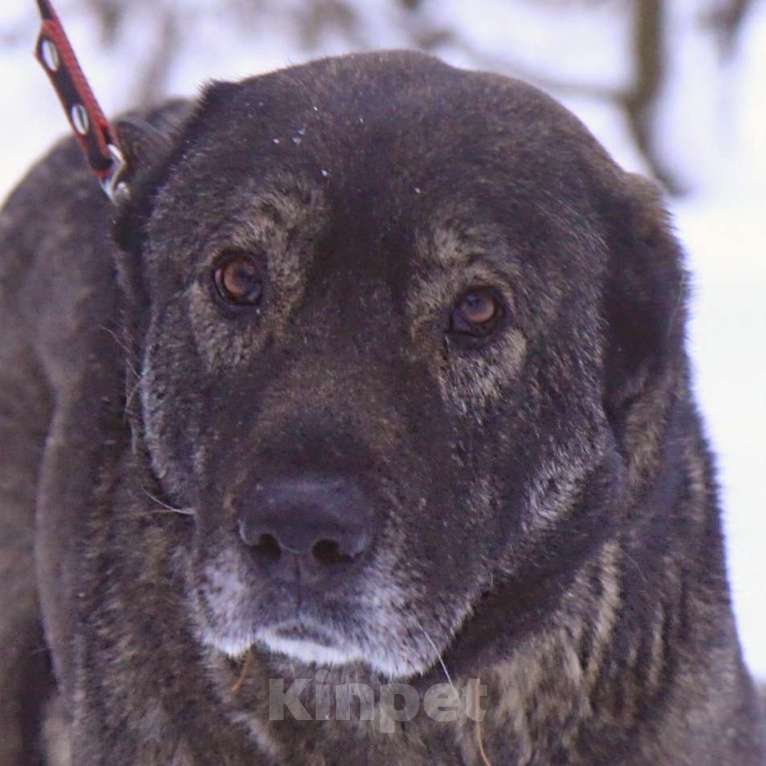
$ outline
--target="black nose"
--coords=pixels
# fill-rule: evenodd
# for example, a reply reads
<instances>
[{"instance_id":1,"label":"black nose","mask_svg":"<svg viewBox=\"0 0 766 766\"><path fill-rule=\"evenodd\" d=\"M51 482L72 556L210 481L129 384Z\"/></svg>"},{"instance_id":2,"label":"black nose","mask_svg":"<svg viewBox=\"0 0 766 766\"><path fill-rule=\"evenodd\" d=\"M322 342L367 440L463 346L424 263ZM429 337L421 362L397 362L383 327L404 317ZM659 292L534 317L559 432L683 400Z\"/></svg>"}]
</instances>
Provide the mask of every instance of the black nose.
<instances>
[{"instance_id":1,"label":"black nose","mask_svg":"<svg viewBox=\"0 0 766 766\"><path fill-rule=\"evenodd\" d=\"M299 577L310 582L315 582L345 570L370 547L374 535L372 506L364 492L354 481L342 478L317 476L313 477L285 478L259 482L243 500L239 520L240 537L249 547L254 558L274 577L284 580L295 580Z\"/></svg>"}]
</instances>

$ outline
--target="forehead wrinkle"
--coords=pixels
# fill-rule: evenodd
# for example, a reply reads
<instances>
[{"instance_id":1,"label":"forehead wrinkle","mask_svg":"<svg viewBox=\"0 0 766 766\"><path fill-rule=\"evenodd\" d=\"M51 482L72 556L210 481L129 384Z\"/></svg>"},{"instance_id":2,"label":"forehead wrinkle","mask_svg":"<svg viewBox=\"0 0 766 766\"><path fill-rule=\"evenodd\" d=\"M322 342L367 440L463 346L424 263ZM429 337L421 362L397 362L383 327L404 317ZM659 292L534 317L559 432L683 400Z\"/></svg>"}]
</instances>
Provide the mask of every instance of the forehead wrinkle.
<instances>
[{"instance_id":1,"label":"forehead wrinkle","mask_svg":"<svg viewBox=\"0 0 766 766\"><path fill-rule=\"evenodd\" d=\"M447 267L459 267L467 265L478 258L490 255L498 249L498 244L504 241L503 231L497 225L481 220L478 210L474 210L465 204L448 207L437 212L429 226L420 229L416 235L416 257L420 262Z\"/></svg>"},{"instance_id":2,"label":"forehead wrinkle","mask_svg":"<svg viewBox=\"0 0 766 766\"><path fill-rule=\"evenodd\" d=\"M239 191L236 209L240 212L223 227L223 232L235 246L263 245L272 242L286 247L296 232L314 235L326 224L327 206L323 192L312 183L300 178L281 175L269 178L265 183L259 183L257 189L244 189Z\"/></svg>"},{"instance_id":3,"label":"forehead wrinkle","mask_svg":"<svg viewBox=\"0 0 766 766\"><path fill-rule=\"evenodd\" d=\"M202 256L206 265L225 249L264 249L270 256L287 251L295 238L299 241L315 237L327 221L327 204L323 192L309 179L296 175L277 172L258 179L251 178L245 183L231 188L208 203L209 213L203 217L186 220L184 226L174 221L172 235L156 237L158 241L170 241L170 245L162 255L176 261L182 268ZM161 205L151 229L166 228L166 212ZM150 242L155 238L150 229Z\"/></svg>"}]
</instances>

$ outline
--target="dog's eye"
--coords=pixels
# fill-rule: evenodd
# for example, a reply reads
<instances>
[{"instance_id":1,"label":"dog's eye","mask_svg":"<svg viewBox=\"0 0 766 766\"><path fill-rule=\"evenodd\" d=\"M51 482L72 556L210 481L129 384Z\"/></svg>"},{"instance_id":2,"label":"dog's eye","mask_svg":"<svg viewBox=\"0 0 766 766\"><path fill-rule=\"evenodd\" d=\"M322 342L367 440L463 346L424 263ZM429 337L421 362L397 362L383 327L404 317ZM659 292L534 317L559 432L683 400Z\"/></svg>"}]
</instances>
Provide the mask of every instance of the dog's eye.
<instances>
[{"instance_id":1,"label":"dog's eye","mask_svg":"<svg viewBox=\"0 0 766 766\"><path fill-rule=\"evenodd\" d=\"M493 332L504 315L504 308L502 300L493 288L485 287L477 287L463 293L454 305L450 318L449 332L456 334L483 337Z\"/></svg>"},{"instance_id":2,"label":"dog's eye","mask_svg":"<svg viewBox=\"0 0 766 766\"><path fill-rule=\"evenodd\" d=\"M246 253L235 252L226 254L216 267L213 273L213 280L219 297L227 303L239 306L254 306L259 303L263 292L263 282L261 266L254 256Z\"/></svg>"}]
</instances>

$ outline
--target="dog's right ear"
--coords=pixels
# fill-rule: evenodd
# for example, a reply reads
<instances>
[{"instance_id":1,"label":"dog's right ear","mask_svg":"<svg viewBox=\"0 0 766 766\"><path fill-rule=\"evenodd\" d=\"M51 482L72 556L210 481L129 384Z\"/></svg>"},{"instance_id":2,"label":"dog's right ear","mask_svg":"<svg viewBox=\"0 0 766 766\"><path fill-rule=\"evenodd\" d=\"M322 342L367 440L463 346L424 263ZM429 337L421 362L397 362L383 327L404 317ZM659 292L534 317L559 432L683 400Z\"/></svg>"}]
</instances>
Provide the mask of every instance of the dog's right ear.
<instances>
[{"instance_id":1,"label":"dog's right ear","mask_svg":"<svg viewBox=\"0 0 766 766\"><path fill-rule=\"evenodd\" d=\"M648 444L653 444L650 437L665 420L668 403L672 402L686 366L685 341L687 282L682 248L674 233L658 187L652 182L634 174L622 174L612 185L605 211L609 229L609 259L603 295L603 315L606 338L604 404L618 443L633 464L649 460Z\"/></svg>"}]
</instances>

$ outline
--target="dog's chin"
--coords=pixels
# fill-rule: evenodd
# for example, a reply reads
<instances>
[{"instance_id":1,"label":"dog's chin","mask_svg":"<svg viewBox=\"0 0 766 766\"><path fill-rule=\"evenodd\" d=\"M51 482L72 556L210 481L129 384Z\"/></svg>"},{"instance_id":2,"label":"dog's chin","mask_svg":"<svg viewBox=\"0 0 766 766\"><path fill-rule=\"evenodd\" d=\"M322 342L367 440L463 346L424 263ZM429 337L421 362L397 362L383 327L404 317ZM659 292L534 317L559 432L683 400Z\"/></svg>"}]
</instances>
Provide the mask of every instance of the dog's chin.
<instances>
[{"instance_id":1,"label":"dog's chin","mask_svg":"<svg viewBox=\"0 0 766 766\"><path fill-rule=\"evenodd\" d=\"M233 659L239 660L251 649L280 661L306 666L306 670L321 668L331 669L359 665L366 667L374 674L389 680L404 681L424 672L428 667L416 665L411 658L399 655L387 650L376 652L373 647L358 646L319 627L296 622L261 628L246 635L222 635L208 630L203 636L204 642Z\"/></svg>"},{"instance_id":2,"label":"dog's chin","mask_svg":"<svg viewBox=\"0 0 766 766\"><path fill-rule=\"evenodd\" d=\"M303 625L289 625L259 630L256 634L257 645L274 654L279 654L302 663L333 667L348 665L360 662L364 659L360 649L315 628L309 628Z\"/></svg>"}]
</instances>

